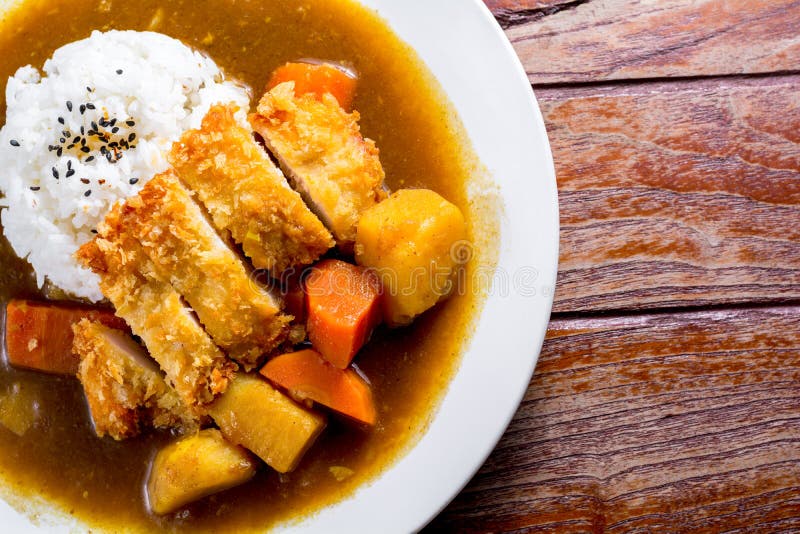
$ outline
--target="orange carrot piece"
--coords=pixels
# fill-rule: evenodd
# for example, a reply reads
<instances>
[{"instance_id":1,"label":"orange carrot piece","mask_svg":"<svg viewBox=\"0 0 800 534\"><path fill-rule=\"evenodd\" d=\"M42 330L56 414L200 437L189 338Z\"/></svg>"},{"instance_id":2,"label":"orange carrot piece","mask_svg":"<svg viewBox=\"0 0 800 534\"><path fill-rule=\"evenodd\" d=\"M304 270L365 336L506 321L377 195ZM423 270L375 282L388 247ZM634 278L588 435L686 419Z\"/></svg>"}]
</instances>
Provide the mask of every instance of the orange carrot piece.
<instances>
[{"instance_id":1,"label":"orange carrot piece","mask_svg":"<svg viewBox=\"0 0 800 534\"><path fill-rule=\"evenodd\" d=\"M372 331L381 322L380 282L372 271L337 260L324 260L315 266L306 280L305 287L308 317L307 328L311 343L328 362L341 369L346 369L355 355L367 341Z\"/></svg>"},{"instance_id":2,"label":"orange carrot piece","mask_svg":"<svg viewBox=\"0 0 800 534\"><path fill-rule=\"evenodd\" d=\"M310 399L355 420L368 425L374 425L377 419L377 414L370 385L352 369L341 370L327 362L315 351L310 349L281 355L267 362L259 372L276 385L288 391L291 396L300 399Z\"/></svg>"},{"instance_id":3,"label":"orange carrot piece","mask_svg":"<svg viewBox=\"0 0 800 534\"><path fill-rule=\"evenodd\" d=\"M297 62L291 62L275 69L267 86L267 91L282 83L290 81L295 82L295 96L310 94L321 100L324 94L329 93L335 97L341 107L347 111L351 110L356 91L357 79L342 69L327 63L317 64Z\"/></svg>"},{"instance_id":4,"label":"orange carrot piece","mask_svg":"<svg viewBox=\"0 0 800 534\"><path fill-rule=\"evenodd\" d=\"M8 303L6 310L6 347L8 360L11 365L49 373L71 375L77 374L80 358L72 352L73 336L72 325L84 318L102 323L109 327L129 331L125 322L114 315L113 311L99 308L80 307L75 305L23 300L13 300Z\"/></svg>"}]
</instances>

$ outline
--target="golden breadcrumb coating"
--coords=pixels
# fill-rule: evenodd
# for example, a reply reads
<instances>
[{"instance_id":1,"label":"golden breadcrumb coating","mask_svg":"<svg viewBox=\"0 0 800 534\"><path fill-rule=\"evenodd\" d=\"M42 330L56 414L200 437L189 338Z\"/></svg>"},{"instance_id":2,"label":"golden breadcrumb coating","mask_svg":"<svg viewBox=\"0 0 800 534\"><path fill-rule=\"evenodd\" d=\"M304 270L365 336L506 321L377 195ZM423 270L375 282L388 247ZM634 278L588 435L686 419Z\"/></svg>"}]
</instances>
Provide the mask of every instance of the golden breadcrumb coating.
<instances>
[{"instance_id":1,"label":"golden breadcrumb coating","mask_svg":"<svg viewBox=\"0 0 800 534\"><path fill-rule=\"evenodd\" d=\"M188 406L200 409L225 390L237 367L213 342L173 287L158 276L152 263L136 240L120 222L122 213L129 209L126 204L116 204L98 228L98 236L80 248L75 257L101 277L100 289L116 309L116 313L128 323L133 333L142 339L152 357L159 363L169 383Z\"/></svg>"},{"instance_id":2,"label":"golden breadcrumb coating","mask_svg":"<svg viewBox=\"0 0 800 534\"><path fill-rule=\"evenodd\" d=\"M379 160L379 152L373 141L362 137L358 123L360 117L357 112L349 113L342 109L332 95L326 93L320 101L312 95L295 96L293 81L278 85L264 95L259 103L256 113L250 116L251 125L262 137L298 190L332 232L340 249L350 251L355 238L356 226L362 212L388 196L383 188L384 171Z\"/></svg>"},{"instance_id":3,"label":"golden breadcrumb coating","mask_svg":"<svg viewBox=\"0 0 800 534\"><path fill-rule=\"evenodd\" d=\"M255 141L251 132L241 127L234 118L235 106L214 105L204 118L200 129L187 131L173 146L169 159L181 180L195 193L211 215L212 221L219 230L228 231L256 267L270 270L276 276L288 268L311 264L334 245L332 237L322 223L307 207L298 193L289 187L283 175L272 162L262 147Z\"/></svg>"},{"instance_id":4,"label":"golden breadcrumb coating","mask_svg":"<svg viewBox=\"0 0 800 534\"><path fill-rule=\"evenodd\" d=\"M190 305L215 343L248 370L258 365L262 358L280 344L287 336L290 317L280 313L280 301L274 297L249 274L242 260L216 232L187 190L171 170L152 178L136 197L127 200L127 209L121 213L120 220L125 229L136 237L162 279L168 280Z\"/></svg>"},{"instance_id":5,"label":"golden breadcrumb coating","mask_svg":"<svg viewBox=\"0 0 800 534\"><path fill-rule=\"evenodd\" d=\"M117 440L135 436L145 427L176 428L185 431L193 431L200 427L200 420L182 401L176 392L168 386L155 365L140 346L125 332L107 327L101 323L84 319L73 326L74 337L73 352L80 357L78 376L84 389L97 435L101 437L108 435Z\"/></svg>"}]
</instances>

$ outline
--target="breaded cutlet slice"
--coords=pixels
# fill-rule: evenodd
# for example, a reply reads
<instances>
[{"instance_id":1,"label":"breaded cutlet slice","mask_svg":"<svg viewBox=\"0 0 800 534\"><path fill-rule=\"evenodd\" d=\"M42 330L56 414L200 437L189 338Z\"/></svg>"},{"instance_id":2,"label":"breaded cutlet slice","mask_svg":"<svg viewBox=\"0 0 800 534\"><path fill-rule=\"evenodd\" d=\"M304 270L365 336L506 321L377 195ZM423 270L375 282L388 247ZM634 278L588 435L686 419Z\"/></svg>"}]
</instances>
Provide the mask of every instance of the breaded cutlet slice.
<instances>
[{"instance_id":1,"label":"breaded cutlet slice","mask_svg":"<svg viewBox=\"0 0 800 534\"><path fill-rule=\"evenodd\" d=\"M191 195L171 170L152 178L136 196L127 200L127 209L120 214L120 222L125 229L136 237L161 278L168 281L183 297L195 312L214 342L232 358L249 370L257 366L261 359L279 345L287 337L290 318L280 312L281 302L250 276L243 261L217 233Z\"/></svg>"},{"instance_id":2,"label":"breaded cutlet slice","mask_svg":"<svg viewBox=\"0 0 800 534\"><path fill-rule=\"evenodd\" d=\"M121 214L128 209L127 204L116 204L98 228L99 235L80 248L76 254L79 261L99 275L101 291L115 307L117 315L125 320L134 334L142 339L150 354L163 370L167 380L187 405L201 413L204 406L225 390L237 367L214 343L172 286L157 276L153 265L137 241L121 223Z\"/></svg>"},{"instance_id":3,"label":"breaded cutlet slice","mask_svg":"<svg viewBox=\"0 0 800 534\"><path fill-rule=\"evenodd\" d=\"M294 186L331 231L340 249L350 251L354 242L357 222L364 211L386 198L387 194L383 187L384 171L379 160L379 152L373 141L362 136L358 122L360 117L357 112L347 113L330 94L323 95L321 101L312 95L295 96L294 82L284 82L264 94L257 107L257 113L250 115L251 125L263 138L267 147L274 154Z\"/></svg>"},{"instance_id":4,"label":"breaded cutlet slice","mask_svg":"<svg viewBox=\"0 0 800 534\"><path fill-rule=\"evenodd\" d=\"M287 269L311 264L334 245L332 237L320 220L309 210L298 193L289 187L284 176L253 137L252 132L242 127L234 118L235 106L213 105L204 118L200 129L187 131L173 146L169 159L180 179L192 190L207 209L215 226L220 230L227 230L256 267L269 270L276 276Z\"/></svg>"},{"instance_id":5,"label":"breaded cutlet slice","mask_svg":"<svg viewBox=\"0 0 800 534\"><path fill-rule=\"evenodd\" d=\"M98 437L108 435L117 441L138 435L144 427L175 428L189 433L199 428L201 422L197 415L191 411L174 390L167 385L157 366L148 356L142 347L123 331L107 327L101 323L84 319L73 326L73 351L80 359L78 377L83 386Z\"/></svg>"}]
</instances>

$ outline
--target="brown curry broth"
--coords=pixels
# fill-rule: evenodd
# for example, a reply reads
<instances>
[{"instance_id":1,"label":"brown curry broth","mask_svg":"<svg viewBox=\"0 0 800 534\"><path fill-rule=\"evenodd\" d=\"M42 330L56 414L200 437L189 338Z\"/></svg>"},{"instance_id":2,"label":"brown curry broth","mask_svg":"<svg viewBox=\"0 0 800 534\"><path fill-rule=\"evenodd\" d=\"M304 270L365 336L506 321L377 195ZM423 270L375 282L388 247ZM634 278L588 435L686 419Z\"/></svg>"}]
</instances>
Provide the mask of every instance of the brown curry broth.
<instances>
[{"instance_id":1,"label":"brown curry broth","mask_svg":"<svg viewBox=\"0 0 800 534\"><path fill-rule=\"evenodd\" d=\"M6 479L22 494L40 494L61 504L66 510L96 525L125 525L129 528L205 529L262 527L277 520L297 517L347 496L361 483L376 475L419 435L452 374L471 323L480 305L469 290L419 319L411 328L394 331L381 330L356 361L373 383L380 414L380 425L372 432L362 432L332 418L327 431L293 474L281 476L264 467L253 482L193 504L185 511L162 518L150 516L143 501L142 486L153 451L170 436L152 435L121 443L94 438L78 381L5 368L0 373L0 393L16 382L33 393L39 405L40 420L21 439L0 426L0 466ZM361 76L355 107L361 112L363 133L377 141L390 188L425 186L436 190L464 209L473 228L477 223L467 209L465 177L473 165L446 105L418 59L370 12L345 0L284 1L270 0L100 2L84 0L31 0L4 18L0 30L0 78L5 79L26 62L38 67L58 46L87 36L94 29L150 29L168 34L209 53L228 74L250 84L257 97L272 69L287 60L309 57L351 61ZM0 297L36 294L28 269L4 246L0 248ZM328 470L333 465L354 469L356 475L338 483Z\"/></svg>"}]
</instances>

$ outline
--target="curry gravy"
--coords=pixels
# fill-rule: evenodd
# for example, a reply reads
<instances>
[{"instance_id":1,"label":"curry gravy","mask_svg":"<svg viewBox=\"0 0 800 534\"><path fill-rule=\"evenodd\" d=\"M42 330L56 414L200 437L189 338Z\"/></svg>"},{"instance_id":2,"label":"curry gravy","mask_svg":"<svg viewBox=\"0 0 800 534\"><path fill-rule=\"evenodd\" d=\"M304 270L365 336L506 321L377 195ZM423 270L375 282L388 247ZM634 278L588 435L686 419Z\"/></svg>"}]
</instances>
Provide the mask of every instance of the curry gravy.
<instances>
[{"instance_id":1,"label":"curry gravy","mask_svg":"<svg viewBox=\"0 0 800 534\"><path fill-rule=\"evenodd\" d=\"M423 431L451 377L482 303L468 283L462 292L417 320L412 327L391 331L381 328L355 361L373 385L379 412L379 426L368 433L331 417L328 428L294 473L282 476L263 466L252 482L202 500L177 513L160 518L147 512L142 486L154 451L172 437L159 432L122 442L95 438L78 380L0 367L0 397L13 395L36 415L36 422L21 438L0 425L0 471L10 494L43 496L93 526L139 530L205 531L261 529L280 520L299 518L347 496L398 458ZM4 81L25 63L39 68L58 46L87 37L92 30L125 29L161 31L209 54L227 74L248 84L258 99L272 70L286 61L302 58L317 58L349 62L361 75L355 107L361 114L362 133L376 141L390 188L431 187L463 210L475 239L482 243L497 223L471 206L466 195L467 179L477 170L460 127L443 95L421 62L373 13L346 0L136 0L28 0L0 21L0 76ZM0 245L0 299L23 296L41 298L26 262L18 260L3 239ZM331 471L332 466L347 467L354 475L339 482ZM482 250L468 266L467 280L483 254Z\"/></svg>"}]
</instances>

